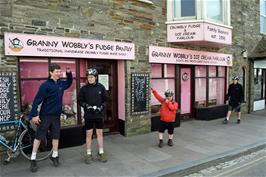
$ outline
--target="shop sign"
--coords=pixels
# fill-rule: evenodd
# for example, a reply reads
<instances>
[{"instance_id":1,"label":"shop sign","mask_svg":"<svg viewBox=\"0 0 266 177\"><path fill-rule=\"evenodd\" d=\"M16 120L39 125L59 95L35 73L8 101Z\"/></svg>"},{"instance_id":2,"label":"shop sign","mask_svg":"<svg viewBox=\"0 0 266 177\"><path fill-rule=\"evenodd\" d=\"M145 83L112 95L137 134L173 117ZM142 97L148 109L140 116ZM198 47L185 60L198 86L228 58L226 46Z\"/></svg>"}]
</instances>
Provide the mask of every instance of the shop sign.
<instances>
[{"instance_id":1,"label":"shop sign","mask_svg":"<svg viewBox=\"0 0 266 177\"><path fill-rule=\"evenodd\" d=\"M135 73L131 75L131 98L131 111L132 115L136 115L149 113L149 85L150 81L149 74L147 73Z\"/></svg>"},{"instance_id":2,"label":"shop sign","mask_svg":"<svg viewBox=\"0 0 266 177\"><path fill-rule=\"evenodd\" d=\"M167 41L170 42L190 42L194 41L195 42L201 42L202 44L210 42L213 43L221 44L226 45L231 45L232 43L232 29L205 22L200 22L198 23L188 23L168 24L167 27Z\"/></svg>"},{"instance_id":3,"label":"shop sign","mask_svg":"<svg viewBox=\"0 0 266 177\"><path fill-rule=\"evenodd\" d=\"M17 118L18 109L18 105L17 86L17 74L16 72L6 71L1 71L0 74L0 122L4 122L13 120ZM4 129L3 128L1 125L0 130Z\"/></svg>"},{"instance_id":4,"label":"shop sign","mask_svg":"<svg viewBox=\"0 0 266 177\"><path fill-rule=\"evenodd\" d=\"M4 33L5 51L5 55L10 56L30 56L53 57L57 57L80 58L97 58L110 59L135 60L135 47L133 43L126 43L120 42L106 41L86 39L77 38L61 37L48 36L40 35L34 35L15 33Z\"/></svg>"},{"instance_id":5,"label":"shop sign","mask_svg":"<svg viewBox=\"0 0 266 177\"><path fill-rule=\"evenodd\" d=\"M197 65L205 65L226 66L232 66L232 55L230 54L216 53L212 52L198 51L184 49L170 48L153 46L149 46L149 62L152 63L163 63L176 64Z\"/></svg>"}]
</instances>

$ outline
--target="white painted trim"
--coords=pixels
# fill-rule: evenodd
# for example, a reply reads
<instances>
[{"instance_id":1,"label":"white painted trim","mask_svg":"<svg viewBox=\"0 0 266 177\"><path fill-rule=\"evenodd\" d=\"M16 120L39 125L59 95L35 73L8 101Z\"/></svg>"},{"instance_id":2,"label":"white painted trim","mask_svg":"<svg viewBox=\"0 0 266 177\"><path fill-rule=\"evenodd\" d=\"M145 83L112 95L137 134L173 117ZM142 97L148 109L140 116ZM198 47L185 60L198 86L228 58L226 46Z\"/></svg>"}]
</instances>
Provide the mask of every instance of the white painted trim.
<instances>
[{"instance_id":1,"label":"white painted trim","mask_svg":"<svg viewBox=\"0 0 266 177\"><path fill-rule=\"evenodd\" d=\"M232 29L234 28L231 26L226 25L218 23L213 22L208 20L184 20L182 21L166 21L165 24L176 24L191 23L201 23L203 22L208 23L219 26Z\"/></svg>"},{"instance_id":2,"label":"white painted trim","mask_svg":"<svg viewBox=\"0 0 266 177\"><path fill-rule=\"evenodd\" d=\"M196 2L195 8L197 9L196 12L196 16L190 17L174 18L173 12L174 10L174 0L167 0L167 20L166 24L175 23L186 23L186 21L194 21L193 19L201 20L204 21L221 26L226 27L231 27L231 21L230 4L230 0L223 0L223 15L226 15L224 16L223 17L223 22L221 22L225 24L222 24L218 22L214 22L210 20L207 20L206 13L205 0L198 0L194 1Z\"/></svg>"}]
</instances>

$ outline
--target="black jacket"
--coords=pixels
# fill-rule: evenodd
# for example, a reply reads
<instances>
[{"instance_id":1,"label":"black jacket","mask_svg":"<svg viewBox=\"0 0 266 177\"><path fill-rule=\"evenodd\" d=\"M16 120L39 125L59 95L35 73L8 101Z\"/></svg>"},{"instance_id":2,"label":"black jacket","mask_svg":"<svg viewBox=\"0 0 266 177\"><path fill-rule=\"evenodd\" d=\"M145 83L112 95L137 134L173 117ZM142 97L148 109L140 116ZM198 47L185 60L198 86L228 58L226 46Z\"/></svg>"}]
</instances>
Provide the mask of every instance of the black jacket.
<instances>
[{"instance_id":1,"label":"black jacket","mask_svg":"<svg viewBox=\"0 0 266 177\"><path fill-rule=\"evenodd\" d=\"M244 94L242 85L238 83L236 84L232 83L231 85L230 83L228 90L227 99L229 99L229 105L232 106L237 106L244 101Z\"/></svg>"},{"instance_id":2,"label":"black jacket","mask_svg":"<svg viewBox=\"0 0 266 177\"><path fill-rule=\"evenodd\" d=\"M104 109L108 100L108 98L107 93L105 88L102 84L98 83L94 83L96 84L87 84L81 88L78 97L78 104L82 106L84 110L84 118L89 119L103 118L104 116ZM91 109L88 109L88 107L92 107L93 106L97 106L98 108L102 108L101 110L97 110L95 111Z\"/></svg>"}]
</instances>

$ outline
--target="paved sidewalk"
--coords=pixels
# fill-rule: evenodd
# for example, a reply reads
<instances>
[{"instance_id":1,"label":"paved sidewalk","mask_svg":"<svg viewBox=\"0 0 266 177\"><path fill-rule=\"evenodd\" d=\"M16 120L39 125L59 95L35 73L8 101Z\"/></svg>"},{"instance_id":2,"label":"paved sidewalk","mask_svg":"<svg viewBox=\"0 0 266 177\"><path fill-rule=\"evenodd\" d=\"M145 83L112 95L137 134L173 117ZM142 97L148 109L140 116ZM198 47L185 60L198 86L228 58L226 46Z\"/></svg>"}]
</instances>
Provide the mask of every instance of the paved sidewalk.
<instances>
[{"instance_id":1,"label":"paved sidewalk","mask_svg":"<svg viewBox=\"0 0 266 177\"><path fill-rule=\"evenodd\" d=\"M175 129L174 140L174 146L170 147L166 145L162 148L158 148L157 132L150 133L145 135L130 137L124 137L120 135L112 135L104 137L105 141L105 150L109 157L107 164L96 161L89 165L84 164L82 158L85 152L83 146L61 149L60 152L60 160L61 164L58 168L53 167L50 160L46 160L38 163L39 169L37 173L31 173L29 170L29 162L21 157L16 159L16 161L6 166L0 165L0 177L23 176L69 176L73 177L84 176L158 176L181 170L210 161L243 152L249 149L266 144L266 110L255 112L251 114L246 114L242 116L241 124L236 124L236 117L232 118L227 125L222 124L223 119L219 119L210 121L203 121L195 120L183 122L180 127ZM94 140L93 154L97 153L96 141Z\"/></svg>"}]
</instances>

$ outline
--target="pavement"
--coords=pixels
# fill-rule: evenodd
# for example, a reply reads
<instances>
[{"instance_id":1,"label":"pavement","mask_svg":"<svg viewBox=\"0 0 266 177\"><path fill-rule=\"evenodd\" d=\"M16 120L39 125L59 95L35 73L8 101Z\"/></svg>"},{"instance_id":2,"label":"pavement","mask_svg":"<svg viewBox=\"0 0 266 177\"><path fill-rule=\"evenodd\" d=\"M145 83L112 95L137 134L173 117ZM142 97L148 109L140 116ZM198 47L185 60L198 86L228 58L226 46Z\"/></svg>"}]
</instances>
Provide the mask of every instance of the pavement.
<instances>
[{"instance_id":1,"label":"pavement","mask_svg":"<svg viewBox=\"0 0 266 177\"><path fill-rule=\"evenodd\" d=\"M130 137L125 137L121 135L110 135L104 137L105 152L109 155L107 164L96 161L87 166L83 161L83 157L85 153L85 146L80 146L68 148L60 149L59 153L60 157L60 167L53 167L49 159L37 163L39 168L37 173L31 173L29 169L29 162L22 157L18 157L8 165L1 164L0 169L0 177L27 176L59 176L70 177L93 176L123 176L128 177L160 176L181 171L187 171L203 165L207 166L219 159L226 159L244 153L253 149L265 148L266 142L266 109L249 114L243 114L241 124L236 124L236 117L232 117L227 125L222 124L223 119L218 119L210 121L193 120L182 122L180 127L175 129L174 138L174 146L170 148L167 144L162 148L158 148L158 136L156 131L148 134ZM96 141L94 138L93 143L93 155L96 155L97 151ZM165 144L167 141L167 137L165 133Z\"/></svg>"}]
</instances>

